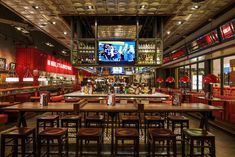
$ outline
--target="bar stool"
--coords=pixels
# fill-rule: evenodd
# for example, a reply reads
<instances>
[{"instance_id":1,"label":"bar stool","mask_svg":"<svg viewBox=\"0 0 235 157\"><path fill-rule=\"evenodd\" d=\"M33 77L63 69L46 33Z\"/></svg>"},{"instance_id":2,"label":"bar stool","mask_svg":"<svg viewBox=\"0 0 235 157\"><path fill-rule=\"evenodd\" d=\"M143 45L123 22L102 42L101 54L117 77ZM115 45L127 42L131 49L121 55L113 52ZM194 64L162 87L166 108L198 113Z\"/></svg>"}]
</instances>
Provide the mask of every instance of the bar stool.
<instances>
[{"instance_id":1,"label":"bar stool","mask_svg":"<svg viewBox=\"0 0 235 157\"><path fill-rule=\"evenodd\" d=\"M65 115L65 116L61 118L61 127L64 127L68 128L69 136L69 138L76 138L76 136L74 136L70 135L73 134L77 135L76 134L78 131L80 127L81 129L81 115ZM75 129L75 131L72 131L72 129Z\"/></svg>"},{"instance_id":2,"label":"bar stool","mask_svg":"<svg viewBox=\"0 0 235 157\"><path fill-rule=\"evenodd\" d=\"M176 136L176 140L178 141L182 141L182 135L183 129L188 129L189 127L189 119L183 116L171 115L172 116L168 116L167 121L167 126L168 130L171 124L171 129ZM176 129L180 130L179 131L179 133L176 132Z\"/></svg>"},{"instance_id":3,"label":"bar stool","mask_svg":"<svg viewBox=\"0 0 235 157\"><path fill-rule=\"evenodd\" d=\"M121 118L122 124L122 126L123 128L128 127L136 128L139 134L140 124L139 116L131 115L125 115ZM130 126L133 125L135 126Z\"/></svg>"},{"instance_id":4,"label":"bar stool","mask_svg":"<svg viewBox=\"0 0 235 157\"><path fill-rule=\"evenodd\" d=\"M209 132L206 131L198 128L194 128L190 129L184 129L183 132L183 136L182 153L182 157L187 156L191 156L189 157L196 156L208 156L215 157L215 136ZM187 142L190 146L190 150L189 154L186 154L186 151L185 146Z\"/></svg>"},{"instance_id":5,"label":"bar stool","mask_svg":"<svg viewBox=\"0 0 235 157\"><path fill-rule=\"evenodd\" d=\"M27 156L32 155L36 157L36 153L35 128L29 128L23 127L25 128L15 128L1 135L1 157L10 156L16 156L20 155L23 157ZM6 155L5 147L9 146L13 148L10 153L11 154ZM32 149L30 152L29 147L32 143ZM18 150L19 145L21 147L21 151ZM18 143L19 139L21 141L20 144Z\"/></svg>"},{"instance_id":6,"label":"bar stool","mask_svg":"<svg viewBox=\"0 0 235 157\"><path fill-rule=\"evenodd\" d=\"M88 141L96 141L97 143L97 156L99 157L101 156L103 135L103 130L100 128L80 128L80 129L77 135L76 146L77 144L76 149L77 147L76 152L76 157L78 157L78 151L80 151L80 157L83 155L83 140ZM79 143L80 141L80 145Z\"/></svg>"},{"instance_id":7,"label":"bar stool","mask_svg":"<svg viewBox=\"0 0 235 157\"><path fill-rule=\"evenodd\" d=\"M66 128L46 128L46 129L39 133L38 138L38 156L40 157L45 155L49 156L53 154L53 155L57 155L59 157L66 156L68 157L68 150L69 152L68 143L68 129ZM50 151L51 146L52 147L58 147L58 149L57 153L53 151ZM43 155L43 151L42 148L45 147L46 149L46 151ZM56 140L57 140L57 143L53 141ZM63 150L64 147L64 152Z\"/></svg>"},{"instance_id":8,"label":"bar stool","mask_svg":"<svg viewBox=\"0 0 235 157\"><path fill-rule=\"evenodd\" d=\"M145 128L144 130L145 132L145 140L144 140L146 144L147 140L146 140L148 136L147 134L147 130L150 128L154 128L152 127L159 128L164 128L164 119L160 116L145 116L144 118L145 120L144 119L145 123L145 126L144 124Z\"/></svg>"},{"instance_id":9,"label":"bar stool","mask_svg":"<svg viewBox=\"0 0 235 157\"><path fill-rule=\"evenodd\" d=\"M155 157L155 155L164 156L171 156L175 157L177 156L176 151L176 137L172 131L168 129L160 128L151 128L149 129L148 130L149 134L148 143L148 152L149 156L152 155L152 157ZM156 142L158 142L157 148L157 154L155 150L155 148L156 150ZM161 152L158 151L159 149L160 148L161 148ZM162 152L165 151L167 152Z\"/></svg>"},{"instance_id":10,"label":"bar stool","mask_svg":"<svg viewBox=\"0 0 235 157\"><path fill-rule=\"evenodd\" d=\"M47 127L59 127L59 116L57 115L47 115L49 116L45 116L37 118L37 136L39 133L39 129L42 128L43 128L44 131Z\"/></svg>"},{"instance_id":11,"label":"bar stool","mask_svg":"<svg viewBox=\"0 0 235 157\"><path fill-rule=\"evenodd\" d=\"M133 141L134 151L134 156L137 157L139 156L139 134L137 129L133 128L117 128L115 131L115 145L114 149L115 147L114 155L117 156L118 156L118 142L119 140L123 142L124 141Z\"/></svg>"}]
</instances>

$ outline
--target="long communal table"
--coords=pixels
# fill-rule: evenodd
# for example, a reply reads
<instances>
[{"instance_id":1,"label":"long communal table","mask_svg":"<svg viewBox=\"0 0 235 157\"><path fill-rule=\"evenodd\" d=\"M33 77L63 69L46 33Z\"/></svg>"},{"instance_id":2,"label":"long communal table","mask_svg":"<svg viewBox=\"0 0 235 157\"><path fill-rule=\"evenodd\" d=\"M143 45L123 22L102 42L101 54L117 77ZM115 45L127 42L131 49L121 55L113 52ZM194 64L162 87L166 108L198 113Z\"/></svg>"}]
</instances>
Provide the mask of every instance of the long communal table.
<instances>
[{"instance_id":1,"label":"long communal table","mask_svg":"<svg viewBox=\"0 0 235 157\"><path fill-rule=\"evenodd\" d=\"M205 130L208 130L208 114L212 111L222 110L221 109L221 108L200 103L182 103L181 106L173 106L170 104L161 103L141 104L127 103L129 104L121 104L119 103L113 106L107 106L106 104L102 103L87 103L83 105L76 104L70 103L49 103L48 106L42 106L37 102L28 102L20 104L19 104L3 108L1 109L4 110L18 110L20 114L19 116L18 123L18 127L23 126L27 126L25 116L25 112L71 112L79 110L81 112L106 112L110 116L112 121L111 125L111 132L113 136L114 131L114 123L116 115L121 112L142 112L146 113L151 112L185 112L183 113L192 112L197 112L201 113L202 116L200 124L200 128L205 128ZM111 152L113 155L113 142L114 140L112 135L111 138Z\"/></svg>"}]
</instances>

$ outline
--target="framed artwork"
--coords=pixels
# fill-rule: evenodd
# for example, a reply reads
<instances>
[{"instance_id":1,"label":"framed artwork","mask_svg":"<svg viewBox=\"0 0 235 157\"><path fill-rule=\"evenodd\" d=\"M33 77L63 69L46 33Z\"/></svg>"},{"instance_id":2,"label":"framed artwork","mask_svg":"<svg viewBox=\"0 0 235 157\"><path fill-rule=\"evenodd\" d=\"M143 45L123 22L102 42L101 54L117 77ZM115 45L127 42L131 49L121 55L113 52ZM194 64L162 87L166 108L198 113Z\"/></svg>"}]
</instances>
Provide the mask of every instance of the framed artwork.
<instances>
[{"instance_id":1,"label":"framed artwork","mask_svg":"<svg viewBox=\"0 0 235 157\"><path fill-rule=\"evenodd\" d=\"M6 68L6 59L4 58L0 58L0 70L5 70Z\"/></svg>"},{"instance_id":2,"label":"framed artwork","mask_svg":"<svg viewBox=\"0 0 235 157\"><path fill-rule=\"evenodd\" d=\"M16 63L12 62L9 64L9 70L14 71L16 67Z\"/></svg>"}]
</instances>

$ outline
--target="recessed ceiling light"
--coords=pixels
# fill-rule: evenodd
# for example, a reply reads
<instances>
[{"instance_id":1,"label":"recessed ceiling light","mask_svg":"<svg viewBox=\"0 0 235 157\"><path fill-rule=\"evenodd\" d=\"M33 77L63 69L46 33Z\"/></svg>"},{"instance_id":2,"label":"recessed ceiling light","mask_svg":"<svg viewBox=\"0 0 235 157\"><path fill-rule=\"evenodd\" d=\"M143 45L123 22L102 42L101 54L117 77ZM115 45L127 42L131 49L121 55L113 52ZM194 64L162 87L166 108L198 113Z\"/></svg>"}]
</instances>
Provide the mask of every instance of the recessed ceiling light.
<instances>
[{"instance_id":1,"label":"recessed ceiling light","mask_svg":"<svg viewBox=\"0 0 235 157\"><path fill-rule=\"evenodd\" d=\"M15 28L20 31L23 30L21 29L23 28L19 27L16 26Z\"/></svg>"},{"instance_id":2,"label":"recessed ceiling light","mask_svg":"<svg viewBox=\"0 0 235 157\"><path fill-rule=\"evenodd\" d=\"M52 21L52 24L55 25L56 23L56 21Z\"/></svg>"},{"instance_id":3,"label":"recessed ceiling light","mask_svg":"<svg viewBox=\"0 0 235 157\"><path fill-rule=\"evenodd\" d=\"M171 32L169 31L167 31L168 36Z\"/></svg>"},{"instance_id":4,"label":"recessed ceiling light","mask_svg":"<svg viewBox=\"0 0 235 157\"><path fill-rule=\"evenodd\" d=\"M66 30L64 33L63 31L64 35L68 35L67 34Z\"/></svg>"},{"instance_id":5,"label":"recessed ceiling light","mask_svg":"<svg viewBox=\"0 0 235 157\"><path fill-rule=\"evenodd\" d=\"M93 6L92 5L88 5L87 8L88 9L93 9Z\"/></svg>"},{"instance_id":6,"label":"recessed ceiling light","mask_svg":"<svg viewBox=\"0 0 235 157\"><path fill-rule=\"evenodd\" d=\"M178 23L176 24L181 25L182 23L182 21L178 21Z\"/></svg>"},{"instance_id":7,"label":"recessed ceiling light","mask_svg":"<svg viewBox=\"0 0 235 157\"><path fill-rule=\"evenodd\" d=\"M194 10L199 9L199 6L197 5L194 6L190 9Z\"/></svg>"},{"instance_id":8,"label":"recessed ceiling light","mask_svg":"<svg viewBox=\"0 0 235 157\"><path fill-rule=\"evenodd\" d=\"M45 43L45 44L50 47L54 47L54 45L49 42Z\"/></svg>"},{"instance_id":9,"label":"recessed ceiling light","mask_svg":"<svg viewBox=\"0 0 235 157\"><path fill-rule=\"evenodd\" d=\"M146 5L142 5L141 4L140 9L145 9L146 7Z\"/></svg>"},{"instance_id":10,"label":"recessed ceiling light","mask_svg":"<svg viewBox=\"0 0 235 157\"><path fill-rule=\"evenodd\" d=\"M37 6L31 6L35 9L39 9L39 6L35 5Z\"/></svg>"}]
</instances>

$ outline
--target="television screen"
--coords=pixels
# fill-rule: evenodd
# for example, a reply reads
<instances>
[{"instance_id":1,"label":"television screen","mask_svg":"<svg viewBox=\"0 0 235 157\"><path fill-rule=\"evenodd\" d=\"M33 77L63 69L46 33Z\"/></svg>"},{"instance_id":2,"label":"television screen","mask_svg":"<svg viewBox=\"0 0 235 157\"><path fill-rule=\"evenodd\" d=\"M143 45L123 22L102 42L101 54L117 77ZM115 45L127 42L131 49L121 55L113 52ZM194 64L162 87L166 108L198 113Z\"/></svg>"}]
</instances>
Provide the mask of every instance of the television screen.
<instances>
[{"instance_id":1,"label":"television screen","mask_svg":"<svg viewBox=\"0 0 235 157\"><path fill-rule=\"evenodd\" d=\"M135 41L99 41L98 46L98 54L99 62L102 63L134 63L135 57Z\"/></svg>"},{"instance_id":2,"label":"television screen","mask_svg":"<svg viewBox=\"0 0 235 157\"><path fill-rule=\"evenodd\" d=\"M122 67L114 67L110 68L110 74L124 74L124 68Z\"/></svg>"}]
</instances>

